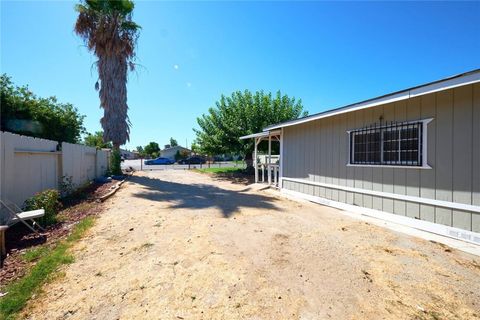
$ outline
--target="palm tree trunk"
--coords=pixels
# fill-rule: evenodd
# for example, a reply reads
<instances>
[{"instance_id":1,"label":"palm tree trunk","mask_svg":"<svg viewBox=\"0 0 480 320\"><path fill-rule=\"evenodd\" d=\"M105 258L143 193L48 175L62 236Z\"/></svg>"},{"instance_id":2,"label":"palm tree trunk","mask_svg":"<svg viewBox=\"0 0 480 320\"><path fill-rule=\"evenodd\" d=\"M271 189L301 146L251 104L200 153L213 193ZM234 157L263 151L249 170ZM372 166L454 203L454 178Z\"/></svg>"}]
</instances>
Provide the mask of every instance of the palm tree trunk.
<instances>
[{"instance_id":1,"label":"palm tree trunk","mask_svg":"<svg viewBox=\"0 0 480 320\"><path fill-rule=\"evenodd\" d=\"M100 122L104 131L104 140L111 141L119 146L126 143L129 139L129 119L127 114L128 110L127 99L127 61L125 57L119 57L112 55L99 56L98 68L101 85L99 94L101 107L104 109L104 115Z\"/></svg>"}]
</instances>

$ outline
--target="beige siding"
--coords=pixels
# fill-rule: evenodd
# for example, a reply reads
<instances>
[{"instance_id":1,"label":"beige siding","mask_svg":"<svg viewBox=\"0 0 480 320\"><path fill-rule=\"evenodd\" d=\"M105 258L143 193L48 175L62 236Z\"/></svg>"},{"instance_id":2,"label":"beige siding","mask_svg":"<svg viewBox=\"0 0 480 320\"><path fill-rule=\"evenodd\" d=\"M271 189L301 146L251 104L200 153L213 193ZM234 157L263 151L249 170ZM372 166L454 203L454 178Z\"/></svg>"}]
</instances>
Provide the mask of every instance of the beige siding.
<instances>
[{"instance_id":1,"label":"beige siding","mask_svg":"<svg viewBox=\"0 0 480 320\"><path fill-rule=\"evenodd\" d=\"M417 170L405 169L406 189L406 195L418 197L420 196L420 176L421 170ZM407 119L421 119L421 97L417 97L407 101ZM406 216L419 219L420 217L420 205L416 203L406 202Z\"/></svg>"},{"instance_id":2,"label":"beige siding","mask_svg":"<svg viewBox=\"0 0 480 320\"><path fill-rule=\"evenodd\" d=\"M473 88L472 119L473 128L472 130L473 134L472 135L473 139L472 144L472 204L480 207L480 137L480 86L476 84ZM472 231L480 232L480 214L475 214L475 212L472 216Z\"/></svg>"},{"instance_id":3,"label":"beige siding","mask_svg":"<svg viewBox=\"0 0 480 320\"><path fill-rule=\"evenodd\" d=\"M480 206L480 84L474 84L430 94L403 101L388 104L284 128L284 177L302 179L336 185L460 203ZM434 118L428 125L427 146L428 163L433 169L370 167L347 166L349 154L349 144L347 130L357 129L379 122L380 117L386 122ZM347 203L473 231L480 232L480 214L403 201L315 186L308 186L299 182L285 181L283 187L292 190Z\"/></svg>"},{"instance_id":4,"label":"beige siding","mask_svg":"<svg viewBox=\"0 0 480 320\"><path fill-rule=\"evenodd\" d=\"M436 200L452 201L453 171L452 173L453 161L453 143L452 139L453 135L453 90L449 90L447 91L439 92L437 95L437 111L435 119L436 125L436 132L437 140L442 143L436 148L436 166L435 170L436 174ZM436 218L435 222L447 225L452 225L452 210L444 208L436 208Z\"/></svg>"},{"instance_id":5,"label":"beige siding","mask_svg":"<svg viewBox=\"0 0 480 320\"><path fill-rule=\"evenodd\" d=\"M338 136L339 152L338 158L335 159L338 161L339 173L339 186L346 186L347 167L346 167L349 151L347 130L347 118L345 115L341 115L337 118L339 118L339 125L337 126L337 130L336 135ZM338 201L342 202L346 202L346 192L342 190L339 190L339 199Z\"/></svg>"},{"instance_id":6,"label":"beige siding","mask_svg":"<svg viewBox=\"0 0 480 320\"><path fill-rule=\"evenodd\" d=\"M459 203L472 204L472 131L472 114L473 86L467 86L454 89L453 131L453 135L452 139L453 143L453 179L452 184L453 196L453 201ZM452 213L453 225L467 230L471 230L471 215L467 212L454 210Z\"/></svg>"},{"instance_id":7,"label":"beige siding","mask_svg":"<svg viewBox=\"0 0 480 320\"><path fill-rule=\"evenodd\" d=\"M382 192L394 193L394 169L390 168L382 168L383 172L383 185ZM395 117L395 108L394 104L388 104L383 107L384 111L384 118L386 122L394 121ZM383 211L390 213L394 213L394 201L391 199L387 199L383 198Z\"/></svg>"},{"instance_id":8,"label":"beige siding","mask_svg":"<svg viewBox=\"0 0 480 320\"><path fill-rule=\"evenodd\" d=\"M353 167L347 166L347 187L354 187L354 178L355 172ZM348 113L347 116L347 129L354 128L355 126L355 120L354 113ZM347 199L346 203L349 204L353 204L354 202L354 194L351 192L347 192ZM348 141L348 134L345 138L347 141L347 145L349 144ZM350 159L346 158L346 163L348 163Z\"/></svg>"},{"instance_id":9,"label":"beige siding","mask_svg":"<svg viewBox=\"0 0 480 320\"><path fill-rule=\"evenodd\" d=\"M394 169L394 186L393 191L395 194L406 195L406 169L401 168L397 169ZM406 101L402 101L395 103L395 121L399 121L399 122L407 120L406 109ZM398 200L394 200L394 213L401 215L406 215L406 205L405 201Z\"/></svg>"},{"instance_id":10,"label":"beige siding","mask_svg":"<svg viewBox=\"0 0 480 320\"><path fill-rule=\"evenodd\" d=\"M425 198L436 199L436 177L435 173L436 163L436 121L433 121L428 124L427 149L427 157L429 164L435 170L421 170L420 175L420 196ZM421 96L421 118L436 118L436 95L432 94L430 95ZM420 219L435 223L435 207L428 205L420 205Z\"/></svg>"},{"instance_id":11,"label":"beige siding","mask_svg":"<svg viewBox=\"0 0 480 320\"><path fill-rule=\"evenodd\" d=\"M374 167L376 168L372 168L372 190L377 191L382 191L383 168ZM379 210L383 210L383 198L374 196L372 198L372 209ZM383 114L383 107L381 107L372 109L372 116L371 121L378 121Z\"/></svg>"}]
</instances>

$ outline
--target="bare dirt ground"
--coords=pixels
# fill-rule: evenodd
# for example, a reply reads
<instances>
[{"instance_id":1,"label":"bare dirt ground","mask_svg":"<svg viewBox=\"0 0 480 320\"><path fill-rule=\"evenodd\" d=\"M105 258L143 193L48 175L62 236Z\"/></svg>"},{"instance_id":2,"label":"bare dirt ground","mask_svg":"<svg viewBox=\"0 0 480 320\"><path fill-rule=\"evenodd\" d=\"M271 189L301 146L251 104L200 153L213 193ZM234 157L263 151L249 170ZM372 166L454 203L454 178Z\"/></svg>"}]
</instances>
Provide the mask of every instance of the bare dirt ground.
<instances>
[{"instance_id":1,"label":"bare dirt ground","mask_svg":"<svg viewBox=\"0 0 480 320\"><path fill-rule=\"evenodd\" d=\"M6 234L6 245L7 255L4 261L4 265L0 269L0 290L11 282L16 280L24 276L34 262L27 262L22 256L28 250L40 245L54 246L59 241L66 238L76 223L87 216L97 215L102 209L102 205L96 200L98 199L111 191L111 188L119 181L112 181L102 184L94 183L76 192L73 196L62 199L61 209L58 214L58 221L54 224L45 227L45 230L38 234L33 233L21 223L15 225L8 230ZM38 221L42 225L42 221Z\"/></svg>"},{"instance_id":2,"label":"bare dirt ground","mask_svg":"<svg viewBox=\"0 0 480 320\"><path fill-rule=\"evenodd\" d=\"M282 199L266 192L197 173L181 171L136 173L106 204L107 208L87 237L75 246L76 261L64 269L63 276L44 287L44 292L31 302L22 316L33 319L354 319L480 319L480 265L476 257L433 243L390 231L343 215L336 209Z\"/></svg>"}]
</instances>

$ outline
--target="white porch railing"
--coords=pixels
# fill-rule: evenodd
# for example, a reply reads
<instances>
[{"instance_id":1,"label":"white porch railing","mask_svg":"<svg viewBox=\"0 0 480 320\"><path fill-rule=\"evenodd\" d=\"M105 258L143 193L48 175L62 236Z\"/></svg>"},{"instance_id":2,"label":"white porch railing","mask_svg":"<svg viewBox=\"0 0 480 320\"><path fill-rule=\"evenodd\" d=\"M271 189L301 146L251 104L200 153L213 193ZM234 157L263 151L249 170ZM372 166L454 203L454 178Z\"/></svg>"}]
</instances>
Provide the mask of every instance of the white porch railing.
<instances>
[{"instance_id":1,"label":"white porch railing","mask_svg":"<svg viewBox=\"0 0 480 320\"><path fill-rule=\"evenodd\" d=\"M275 187L278 187L279 175L279 165L277 164L263 164L263 163L258 165L259 167L259 171L260 181L258 182L264 183L268 183L268 185L271 185Z\"/></svg>"},{"instance_id":2,"label":"white porch railing","mask_svg":"<svg viewBox=\"0 0 480 320\"><path fill-rule=\"evenodd\" d=\"M278 164L282 162L281 156L283 148L282 138L282 130L274 130L270 131L266 131L248 135L240 137L240 139L247 139L254 138L254 149L253 156L255 172L255 183L261 182L278 188L280 178L282 173L281 166ZM258 153L258 146L260 142L266 140L268 141L268 153L262 157ZM272 141L280 143L280 155L272 155Z\"/></svg>"}]
</instances>

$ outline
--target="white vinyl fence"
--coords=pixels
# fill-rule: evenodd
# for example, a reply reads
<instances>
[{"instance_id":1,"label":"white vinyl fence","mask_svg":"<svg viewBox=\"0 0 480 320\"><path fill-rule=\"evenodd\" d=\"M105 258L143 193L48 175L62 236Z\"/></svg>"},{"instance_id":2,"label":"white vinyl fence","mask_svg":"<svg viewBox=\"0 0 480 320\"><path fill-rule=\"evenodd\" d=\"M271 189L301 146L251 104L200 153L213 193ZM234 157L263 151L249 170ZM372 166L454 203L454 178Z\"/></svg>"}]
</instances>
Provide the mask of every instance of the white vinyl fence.
<instances>
[{"instance_id":1,"label":"white vinyl fence","mask_svg":"<svg viewBox=\"0 0 480 320\"><path fill-rule=\"evenodd\" d=\"M58 143L54 141L29 137L0 131L0 198L9 200L21 206L25 200L32 196L37 192L49 189L58 189L60 181L66 177L70 178L75 188L87 182L104 175L108 169L110 150L97 150L91 147L67 143L62 143L59 152L57 148Z\"/></svg>"}]
</instances>

